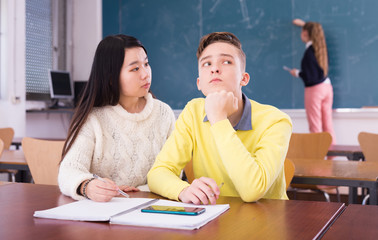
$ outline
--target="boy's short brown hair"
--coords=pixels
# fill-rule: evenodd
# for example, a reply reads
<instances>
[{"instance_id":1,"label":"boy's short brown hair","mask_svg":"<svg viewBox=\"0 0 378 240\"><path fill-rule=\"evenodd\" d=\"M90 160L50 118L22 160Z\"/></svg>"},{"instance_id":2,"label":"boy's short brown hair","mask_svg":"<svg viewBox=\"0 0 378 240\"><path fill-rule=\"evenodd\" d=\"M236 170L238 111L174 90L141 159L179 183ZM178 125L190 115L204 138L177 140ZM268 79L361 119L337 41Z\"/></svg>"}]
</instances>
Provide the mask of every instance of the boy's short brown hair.
<instances>
[{"instance_id":1,"label":"boy's short brown hair","mask_svg":"<svg viewBox=\"0 0 378 240\"><path fill-rule=\"evenodd\" d=\"M239 50L239 54L242 66L241 66L243 71L245 71L246 65L246 56L243 50L242 49L242 45L239 39L233 34L229 32L213 32L202 37L199 44L196 55L198 61L204 49L208 46L213 43L220 42L228 43L234 46Z\"/></svg>"}]
</instances>

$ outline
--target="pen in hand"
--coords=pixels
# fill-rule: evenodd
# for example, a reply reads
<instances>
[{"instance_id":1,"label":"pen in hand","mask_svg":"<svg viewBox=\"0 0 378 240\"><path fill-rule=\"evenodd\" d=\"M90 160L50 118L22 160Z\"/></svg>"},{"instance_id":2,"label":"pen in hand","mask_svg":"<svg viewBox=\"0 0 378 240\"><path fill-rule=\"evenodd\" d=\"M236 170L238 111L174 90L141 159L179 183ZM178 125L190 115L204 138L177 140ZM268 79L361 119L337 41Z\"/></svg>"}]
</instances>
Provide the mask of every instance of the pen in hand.
<instances>
[{"instance_id":1,"label":"pen in hand","mask_svg":"<svg viewBox=\"0 0 378 240\"><path fill-rule=\"evenodd\" d=\"M126 193L123 191L119 189L117 191L122 195L127 198L131 197ZM106 182L104 179L95 174L93 174L93 176L94 178L99 180L103 182Z\"/></svg>"}]
</instances>

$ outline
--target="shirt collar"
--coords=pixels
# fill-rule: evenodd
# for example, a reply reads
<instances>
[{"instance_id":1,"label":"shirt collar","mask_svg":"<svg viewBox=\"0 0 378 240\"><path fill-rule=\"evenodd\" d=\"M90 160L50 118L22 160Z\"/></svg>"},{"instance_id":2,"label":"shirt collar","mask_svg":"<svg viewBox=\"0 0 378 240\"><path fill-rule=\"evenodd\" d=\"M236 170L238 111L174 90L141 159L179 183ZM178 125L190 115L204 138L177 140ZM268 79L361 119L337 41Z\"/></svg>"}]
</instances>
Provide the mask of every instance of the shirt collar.
<instances>
[{"instance_id":1,"label":"shirt collar","mask_svg":"<svg viewBox=\"0 0 378 240\"><path fill-rule=\"evenodd\" d=\"M236 130L244 130L242 131L252 130L251 111L251 104L247 96L243 93L242 92L242 97L244 104L244 106L242 116L239 122L233 127L235 131ZM207 122L208 120L207 115L205 115L203 122Z\"/></svg>"},{"instance_id":2,"label":"shirt collar","mask_svg":"<svg viewBox=\"0 0 378 240\"><path fill-rule=\"evenodd\" d=\"M308 41L306 44L306 49L310 47L313 43L312 41Z\"/></svg>"}]
</instances>

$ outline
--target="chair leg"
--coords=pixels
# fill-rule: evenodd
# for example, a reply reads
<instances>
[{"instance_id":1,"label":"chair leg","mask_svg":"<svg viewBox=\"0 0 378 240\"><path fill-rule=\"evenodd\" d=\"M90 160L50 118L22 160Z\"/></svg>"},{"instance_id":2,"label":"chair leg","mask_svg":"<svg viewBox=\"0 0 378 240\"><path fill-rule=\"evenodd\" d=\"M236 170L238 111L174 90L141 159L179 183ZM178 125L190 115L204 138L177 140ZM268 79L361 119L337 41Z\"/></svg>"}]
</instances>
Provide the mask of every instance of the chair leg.
<instances>
[{"instance_id":1,"label":"chair leg","mask_svg":"<svg viewBox=\"0 0 378 240\"><path fill-rule=\"evenodd\" d=\"M366 205L367 202L370 196L370 194L367 194L364 198L362 202L362 205Z\"/></svg>"},{"instance_id":2,"label":"chair leg","mask_svg":"<svg viewBox=\"0 0 378 240\"><path fill-rule=\"evenodd\" d=\"M11 182L16 182L15 174L12 172L8 172L8 181Z\"/></svg>"},{"instance_id":3,"label":"chair leg","mask_svg":"<svg viewBox=\"0 0 378 240\"><path fill-rule=\"evenodd\" d=\"M319 191L323 193L324 197L325 197L327 202L331 202L330 199L330 197L328 193L323 191Z\"/></svg>"},{"instance_id":4,"label":"chair leg","mask_svg":"<svg viewBox=\"0 0 378 240\"><path fill-rule=\"evenodd\" d=\"M337 199L338 202L341 202L341 199L338 187L336 187Z\"/></svg>"}]
</instances>

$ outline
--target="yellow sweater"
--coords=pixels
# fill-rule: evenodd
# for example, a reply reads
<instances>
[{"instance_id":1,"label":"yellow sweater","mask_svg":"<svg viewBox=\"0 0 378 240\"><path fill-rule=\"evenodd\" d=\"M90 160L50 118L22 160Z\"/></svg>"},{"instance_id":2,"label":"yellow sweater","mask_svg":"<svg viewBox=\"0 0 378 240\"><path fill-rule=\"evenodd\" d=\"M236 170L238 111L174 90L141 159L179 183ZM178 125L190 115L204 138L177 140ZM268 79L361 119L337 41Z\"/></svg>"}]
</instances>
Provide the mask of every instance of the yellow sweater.
<instances>
[{"instance_id":1,"label":"yellow sweater","mask_svg":"<svg viewBox=\"0 0 378 240\"><path fill-rule=\"evenodd\" d=\"M237 196L248 202L256 201L261 198L280 199L287 199L284 171L284 162L292 130L292 125L289 116L272 106L260 104L251 99L252 117L252 130L245 131L235 130L227 119L219 122L211 126L209 122L203 122L205 115L204 106L205 98L198 98L189 102L184 109L176 122L175 129L158 155L154 164L147 176L150 190L165 197L177 200L180 193L189 184L178 177L187 163L193 158L193 170L196 179L202 176L212 178L219 184L224 182L220 196Z\"/></svg>"}]
</instances>

